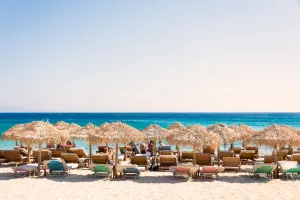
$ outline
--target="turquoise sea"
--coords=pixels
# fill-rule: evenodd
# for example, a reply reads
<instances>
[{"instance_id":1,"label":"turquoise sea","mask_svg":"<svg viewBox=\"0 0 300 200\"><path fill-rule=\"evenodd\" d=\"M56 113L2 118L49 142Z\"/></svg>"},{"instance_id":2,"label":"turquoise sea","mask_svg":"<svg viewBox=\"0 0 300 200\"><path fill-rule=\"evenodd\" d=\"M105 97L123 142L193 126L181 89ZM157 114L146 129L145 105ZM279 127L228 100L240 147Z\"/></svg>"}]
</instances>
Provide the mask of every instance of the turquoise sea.
<instances>
[{"instance_id":1,"label":"turquoise sea","mask_svg":"<svg viewBox=\"0 0 300 200\"><path fill-rule=\"evenodd\" d=\"M229 125L242 123L251 126L255 129L259 130L274 123L279 124L284 124L292 126L296 128L300 128L300 113L0 113L0 135L14 125L21 123L26 123L35 120L41 120L48 121L51 123L55 123L62 120L69 123L73 122L83 126L88 123L92 123L98 126L99 125L105 122L109 122L120 121L128 124L140 130L151 124L157 124L163 127L167 127L176 122L180 122L186 126L196 124L200 124L204 126L207 126L218 123L223 123ZM11 141L6 141L0 140L0 149L12 149L15 143ZM83 147L87 150L89 145L84 141L76 141L77 147ZM263 147L260 148L267 153L272 150L271 149ZM240 146L242 142L236 142L235 146ZM96 147L93 147L93 151L96 151ZM114 144L110 145L114 147ZM223 144L222 148L225 148Z\"/></svg>"}]
</instances>

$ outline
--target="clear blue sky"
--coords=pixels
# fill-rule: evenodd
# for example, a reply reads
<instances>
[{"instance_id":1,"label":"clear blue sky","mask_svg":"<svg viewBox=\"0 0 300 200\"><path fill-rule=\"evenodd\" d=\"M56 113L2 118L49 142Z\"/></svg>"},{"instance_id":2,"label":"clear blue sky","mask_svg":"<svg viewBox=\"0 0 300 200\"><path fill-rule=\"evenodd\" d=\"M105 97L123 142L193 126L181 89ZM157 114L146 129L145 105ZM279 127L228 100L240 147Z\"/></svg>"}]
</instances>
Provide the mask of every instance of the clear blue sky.
<instances>
[{"instance_id":1,"label":"clear blue sky","mask_svg":"<svg viewBox=\"0 0 300 200\"><path fill-rule=\"evenodd\" d=\"M285 111L300 111L300 0L230 0L176 1L172 0L158 1L66 1L29 1L0 0L0 112L37 111L62 112L66 111L97 112L173 111L190 112Z\"/></svg>"}]
</instances>

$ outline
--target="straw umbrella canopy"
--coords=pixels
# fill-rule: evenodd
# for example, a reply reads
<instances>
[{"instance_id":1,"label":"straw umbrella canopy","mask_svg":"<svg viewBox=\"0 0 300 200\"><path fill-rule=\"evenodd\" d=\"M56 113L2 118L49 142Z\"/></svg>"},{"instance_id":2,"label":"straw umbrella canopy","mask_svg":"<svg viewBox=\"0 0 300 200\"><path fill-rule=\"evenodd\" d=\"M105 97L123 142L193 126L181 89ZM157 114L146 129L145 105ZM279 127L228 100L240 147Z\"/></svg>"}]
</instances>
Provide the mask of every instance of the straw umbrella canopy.
<instances>
[{"instance_id":1,"label":"straw umbrella canopy","mask_svg":"<svg viewBox=\"0 0 300 200\"><path fill-rule=\"evenodd\" d=\"M243 148L245 144L245 140L249 138L256 133L257 133L257 131L251 127L244 124L238 124L240 125L233 124L228 127L232 129L238 134L238 140L244 141L243 142Z\"/></svg>"},{"instance_id":2,"label":"straw umbrella canopy","mask_svg":"<svg viewBox=\"0 0 300 200\"><path fill-rule=\"evenodd\" d=\"M39 121L34 121L25 125L23 130L19 131L22 133L19 138L21 142L22 142L28 145L28 147L32 147L34 144L38 144L38 176L40 175L41 155L41 147L43 143L43 142L50 143L60 143L65 142L65 139L68 138L68 134L60 131L51 124L47 122Z\"/></svg>"},{"instance_id":3,"label":"straw umbrella canopy","mask_svg":"<svg viewBox=\"0 0 300 200\"><path fill-rule=\"evenodd\" d=\"M25 126L25 124L18 124L12 127L2 134L2 140L11 140L16 142L16 146L17 144L20 139L20 135Z\"/></svg>"},{"instance_id":4,"label":"straw umbrella canopy","mask_svg":"<svg viewBox=\"0 0 300 200\"><path fill-rule=\"evenodd\" d=\"M219 136L225 144L227 143L231 143L232 145L232 150L234 147L234 141L239 137L237 133L232 129L231 129L227 126L224 124L214 124L216 125L209 126L207 129L207 130L215 133L219 135ZM218 165L220 165L220 148L218 148ZM234 154L234 151L233 152Z\"/></svg>"},{"instance_id":5,"label":"straw umbrella canopy","mask_svg":"<svg viewBox=\"0 0 300 200\"><path fill-rule=\"evenodd\" d=\"M142 140L144 139L144 135L138 130L137 129L126 124L121 122L114 122L110 124L109 124L103 128L105 130L103 130L105 134L104 138L116 143L116 153L114 171L114 176L116 176L117 172L116 167L118 163L118 158L119 142L123 143L126 147L126 144L130 141L135 141ZM125 160L127 156L127 152L125 147Z\"/></svg>"},{"instance_id":6,"label":"straw umbrella canopy","mask_svg":"<svg viewBox=\"0 0 300 200\"><path fill-rule=\"evenodd\" d=\"M110 138L106 137L105 133L106 133L107 130L104 128L110 124L106 122L106 123L101 124L97 129L95 132L91 132L88 136L88 140L89 144L96 144L105 143L106 145L106 153L108 153L108 145L110 142Z\"/></svg>"},{"instance_id":7,"label":"straw umbrella canopy","mask_svg":"<svg viewBox=\"0 0 300 200\"><path fill-rule=\"evenodd\" d=\"M147 126L146 128L141 131L145 136L147 138L151 140L154 140L154 166L156 163L156 141L166 137L168 134L168 130L167 130L163 128L158 125L154 124Z\"/></svg>"},{"instance_id":8,"label":"straw umbrella canopy","mask_svg":"<svg viewBox=\"0 0 300 200\"><path fill-rule=\"evenodd\" d=\"M54 124L54 125L58 130L63 131L68 133L71 139L72 137L73 141L73 147L74 145L74 139L83 139L79 137L79 138L73 135L72 135L75 131L80 129L82 127L74 123L69 124L69 123L62 121L60 121Z\"/></svg>"},{"instance_id":9,"label":"straw umbrella canopy","mask_svg":"<svg viewBox=\"0 0 300 200\"><path fill-rule=\"evenodd\" d=\"M83 127L71 132L72 138L75 138L88 140L89 136L90 135L95 134L96 130L97 132L98 126L97 128L94 124L88 123L87 125ZM91 143L89 143L89 155L90 161L91 163L92 148Z\"/></svg>"},{"instance_id":10,"label":"straw umbrella canopy","mask_svg":"<svg viewBox=\"0 0 300 200\"><path fill-rule=\"evenodd\" d=\"M186 127L182 124L179 122L177 122L173 124L166 129L169 130L169 133L167 137L166 136L166 140L169 144L176 145L177 155L179 161L180 159L180 150L179 145L176 144L173 140L176 136L178 132L180 132L181 129L185 129Z\"/></svg>"},{"instance_id":11,"label":"straw umbrella canopy","mask_svg":"<svg viewBox=\"0 0 300 200\"><path fill-rule=\"evenodd\" d=\"M191 131L196 133L201 137L202 143L202 147L207 146L209 146L213 148L219 147L222 143L222 139L215 133L207 130L207 128L198 124L195 125L186 127L188 128L187 129L191 130Z\"/></svg>"}]
</instances>

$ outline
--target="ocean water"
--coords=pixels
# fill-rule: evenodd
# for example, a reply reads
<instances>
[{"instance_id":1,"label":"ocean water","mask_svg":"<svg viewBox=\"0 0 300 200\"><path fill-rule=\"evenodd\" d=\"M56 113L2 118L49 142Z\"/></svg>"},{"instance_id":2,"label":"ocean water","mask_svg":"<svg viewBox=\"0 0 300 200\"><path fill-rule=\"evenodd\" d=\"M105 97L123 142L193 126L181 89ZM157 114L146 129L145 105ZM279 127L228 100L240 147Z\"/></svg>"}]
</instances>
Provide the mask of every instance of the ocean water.
<instances>
[{"instance_id":1,"label":"ocean water","mask_svg":"<svg viewBox=\"0 0 300 200\"><path fill-rule=\"evenodd\" d=\"M260 130L267 126L274 124L284 124L292 126L296 128L300 128L300 113L0 113L0 135L11 127L17 124L30 122L36 120L41 120L48 121L51 123L55 123L62 120L70 123L72 122L83 126L88 123L92 123L98 126L105 122L111 122L120 121L128 124L140 130L151 124L157 124L165 128L176 122L180 122L186 126L196 124L200 124L207 127L207 126L218 123L223 123L229 125L242 123L251 126L256 130ZM0 140L0 149L12 149L15 143L11 141L6 141ZM84 147L87 151L88 145L86 141L75 141L78 147ZM272 149L264 147L260 148L268 154ZM240 147L241 142L237 141L235 145ZM93 152L96 152L96 146L93 146ZM229 146L222 146L223 149ZM184 149L190 149L188 146ZM110 145L114 147L114 144Z\"/></svg>"}]
</instances>

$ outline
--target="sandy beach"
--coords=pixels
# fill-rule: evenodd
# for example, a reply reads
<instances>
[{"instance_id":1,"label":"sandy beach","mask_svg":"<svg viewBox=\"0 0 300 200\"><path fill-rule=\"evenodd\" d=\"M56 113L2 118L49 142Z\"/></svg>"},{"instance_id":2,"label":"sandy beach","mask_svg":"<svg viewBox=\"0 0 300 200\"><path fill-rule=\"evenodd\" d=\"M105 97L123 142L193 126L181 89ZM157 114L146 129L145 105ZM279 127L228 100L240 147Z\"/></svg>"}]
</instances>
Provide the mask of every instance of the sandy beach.
<instances>
[{"instance_id":1,"label":"sandy beach","mask_svg":"<svg viewBox=\"0 0 300 200\"><path fill-rule=\"evenodd\" d=\"M43 177L39 178L35 177L15 178L12 172L12 168L7 166L0 166L0 182L1 188L0 199L90 199L170 199L174 200L187 199L282 199L300 199L300 180L285 180L277 179L269 180L264 178L258 179L249 177L246 171L250 166L243 166L242 172L238 173L229 172L221 173L219 178L216 180L189 179L175 180L170 172L142 172L140 179L112 179L104 180L99 177L93 179L91 170L85 169L73 169L65 178L59 177Z\"/></svg>"}]
</instances>

